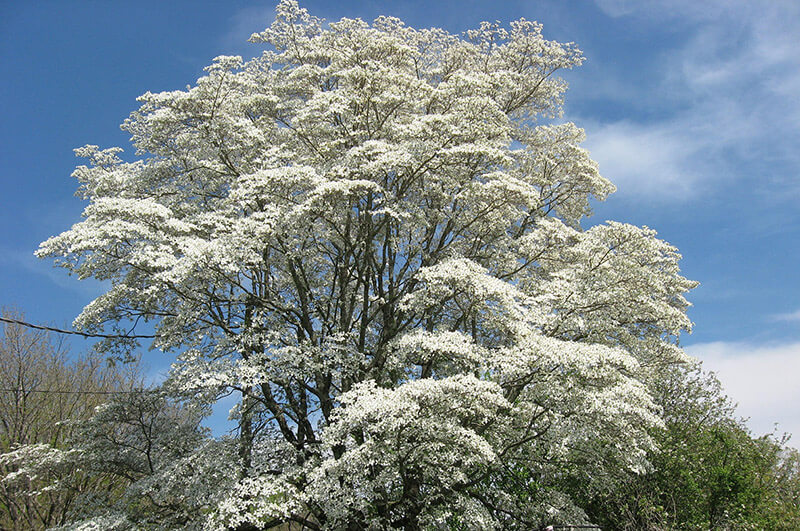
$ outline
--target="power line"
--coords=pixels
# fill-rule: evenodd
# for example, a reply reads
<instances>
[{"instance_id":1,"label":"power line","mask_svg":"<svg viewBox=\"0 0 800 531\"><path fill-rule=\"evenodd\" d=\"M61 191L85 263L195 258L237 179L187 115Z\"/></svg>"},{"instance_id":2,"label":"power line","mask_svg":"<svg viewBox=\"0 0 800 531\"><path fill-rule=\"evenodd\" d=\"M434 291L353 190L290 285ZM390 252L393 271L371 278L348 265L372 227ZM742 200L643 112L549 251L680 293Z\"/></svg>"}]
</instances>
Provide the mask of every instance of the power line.
<instances>
[{"instance_id":1,"label":"power line","mask_svg":"<svg viewBox=\"0 0 800 531\"><path fill-rule=\"evenodd\" d=\"M26 394L30 393L53 394L78 394L101 395L132 394L153 393L162 392L154 389L145 389L125 391L102 391L96 390L92 391L86 390L53 390L31 389L8 389L0 388L0 392L9 392Z\"/></svg>"},{"instance_id":2,"label":"power line","mask_svg":"<svg viewBox=\"0 0 800 531\"><path fill-rule=\"evenodd\" d=\"M159 337L155 335L135 335L113 334L104 334L90 333L73 330L67 330L43 325L39 325L19 320L0 316L0 321L12 324L15 324L34 329L69 335L76 335L88 338L117 339L153 339Z\"/></svg>"},{"instance_id":3,"label":"power line","mask_svg":"<svg viewBox=\"0 0 800 531\"><path fill-rule=\"evenodd\" d=\"M30 393L53 394L70 394L93 395L109 395L132 394L146 394L150 393L154 394L163 393L164 391L160 389L150 389L146 388L126 391L122 390L111 391L91 390L53 390L16 388L18 389L0 388L0 393L17 393L26 394ZM180 392L200 392L210 390L210 388L192 388L183 390Z\"/></svg>"}]
</instances>

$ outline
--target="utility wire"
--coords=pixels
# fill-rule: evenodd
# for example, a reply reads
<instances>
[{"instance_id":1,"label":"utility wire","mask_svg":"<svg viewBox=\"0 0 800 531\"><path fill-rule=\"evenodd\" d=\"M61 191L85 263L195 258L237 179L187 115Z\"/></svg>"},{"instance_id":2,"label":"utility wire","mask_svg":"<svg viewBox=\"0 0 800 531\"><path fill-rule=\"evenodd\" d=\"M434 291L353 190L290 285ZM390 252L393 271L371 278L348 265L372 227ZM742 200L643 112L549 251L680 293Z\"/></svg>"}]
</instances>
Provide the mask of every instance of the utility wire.
<instances>
[{"instance_id":1,"label":"utility wire","mask_svg":"<svg viewBox=\"0 0 800 531\"><path fill-rule=\"evenodd\" d=\"M132 394L159 393L165 392L160 389L146 388L134 390L101 391L97 390L92 391L88 390L57 390L31 389L17 388L19 389L0 388L0 393L17 393L26 394L30 393L53 394L69 394L92 395L109 395ZM182 392L201 392L211 390L208 388L193 388L182 390Z\"/></svg>"},{"instance_id":2,"label":"utility wire","mask_svg":"<svg viewBox=\"0 0 800 531\"><path fill-rule=\"evenodd\" d=\"M153 339L159 337L155 335L134 335L112 334L104 334L90 333L73 330L67 330L58 328L35 324L15 319L0 316L0 321L12 324L15 324L34 329L52 332L60 334L76 335L88 338L119 339Z\"/></svg>"},{"instance_id":3,"label":"utility wire","mask_svg":"<svg viewBox=\"0 0 800 531\"><path fill-rule=\"evenodd\" d=\"M77 390L52 390L30 389L8 389L0 388L0 392L9 392L25 394L31 393L54 394L76 394L105 395L128 394L155 393L160 392L159 390L151 389L144 389L125 391L99 391Z\"/></svg>"}]
</instances>

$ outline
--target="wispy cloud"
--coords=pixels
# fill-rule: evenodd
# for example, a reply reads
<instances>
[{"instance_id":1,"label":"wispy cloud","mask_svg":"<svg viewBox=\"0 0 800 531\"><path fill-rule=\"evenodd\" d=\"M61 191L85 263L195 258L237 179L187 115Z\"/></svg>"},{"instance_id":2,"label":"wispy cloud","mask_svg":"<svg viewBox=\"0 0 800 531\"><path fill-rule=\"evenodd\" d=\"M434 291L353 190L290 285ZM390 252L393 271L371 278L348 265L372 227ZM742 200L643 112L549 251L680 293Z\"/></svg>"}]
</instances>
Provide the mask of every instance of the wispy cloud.
<instances>
[{"instance_id":1,"label":"wispy cloud","mask_svg":"<svg viewBox=\"0 0 800 531\"><path fill-rule=\"evenodd\" d=\"M13 249L0 247L0 264L5 268L19 268L35 278L47 280L60 288L69 290L88 299L93 299L101 295L109 289L110 283L106 281L101 282L94 279L79 280L62 269L55 267L51 260L42 260L33 255L33 251Z\"/></svg>"},{"instance_id":2,"label":"wispy cloud","mask_svg":"<svg viewBox=\"0 0 800 531\"><path fill-rule=\"evenodd\" d=\"M690 196L698 187L708 185L702 181L708 173L711 165L707 158L709 146L697 137L689 137L685 130L686 124L677 119L671 122L652 124L645 124L628 121L620 121L612 123L584 123L587 133L586 145L600 166L601 172L616 184L621 195L631 195L660 196L669 198Z\"/></svg>"},{"instance_id":3,"label":"wispy cloud","mask_svg":"<svg viewBox=\"0 0 800 531\"><path fill-rule=\"evenodd\" d=\"M662 2L611 0L598 0L598 5L611 17L629 17L642 25L671 24L687 36L681 45L661 52L654 60L659 64L653 79L637 87L639 92L634 97L660 111L655 119L645 112L624 121L589 124L587 145L598 160L604 173L619 185L621 194L659 196L669 199L691 199L706 188L737 180L752 181L755 189L800 185L800 154L787 139L800 137L800 56L796 52L800 39L800 4L788 2ZM611 92L603 95L608 100L631 99L630 90L617 96ZM602 82L598 85L612 87L616 83Z\"/></svg>"},{"instance_id":4,"label":"wispy cloud","mask_svg":"<svg viewBox=\"0 0 800 531\"><path fill-rule=\"evenodd\" d=\"M776 321L793 322L800 322L800 310L798 310L793 312L776 314L772 316L772 320Z\"/></svg>"},{"instance_id":5,"label":"wispy cloud","mask_svg":"<svg viewBox=\"0 0 800 531\"><path fill-rule=\"evenodd\" d=\"M246 42L253 33L262 31L270 25L275 18L275 5L271 3L263 6L251 6L239 9L230 18L227 31L224 32L220 39L220 45L227 50L232 50L229 52L251 57L260 54L261 48Z\"/></svg>"},{"instance_id":6,"label":"wispy cloud","mask_svg":"<svg viewBox=\"0 0 800 531\"><path fill-rule=\"evenodd\" d=\"M800 402L800 384L797 378L800 373L800 342L771 345L759 345L737 342L714 342L687 346L686 351L703 361L704 369L716 372L727 393L738 405L737 414L749 418L749 426L758 435L771 432L775 423L778 423L778 431L792 433L795 437L792 442L796 447L800 441L800 410L797 406Z\"/></svg>"}]
</instances>

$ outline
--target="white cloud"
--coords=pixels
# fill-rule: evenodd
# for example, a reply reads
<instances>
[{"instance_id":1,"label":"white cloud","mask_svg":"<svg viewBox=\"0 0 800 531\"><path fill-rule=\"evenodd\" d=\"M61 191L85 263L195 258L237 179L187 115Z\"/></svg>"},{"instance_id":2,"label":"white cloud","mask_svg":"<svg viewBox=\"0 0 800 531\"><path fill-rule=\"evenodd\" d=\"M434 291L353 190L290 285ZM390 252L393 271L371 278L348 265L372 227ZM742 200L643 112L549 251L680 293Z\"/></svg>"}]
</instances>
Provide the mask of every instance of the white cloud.
<instances>
[{"instance_id":1,"label":"white cloud","mask_svg":"<svg viewBox=\"0 0 800 531\"><path fill-rule=\"evenodd\" d=\"M586 146L599 164L601 173L615 183L621 195L637 195L687 198L703 182L702 161L697 161L707 146L698 138L688 138L682 130L681 124L668 124L644 125L626 121L607 124L583 124L587 131Z\"/></svg>"},{"instance_id":2,"label":"white cloud","mask_svg":"<svg viewBox=\"0 0 800 531\"><path fill-rule=\"evenodd\" d=\"M665 49L654 58L653 75L632 95L628 89L619 94L605 93L599 97L624 104L634 98L638 108L646 106L659 111L612 123L604 122L587 127L588 146L600 163L603 174L619 185L620 193L641 196L692 199L703 189L739 179L748 180L757 189L799 187L800 157L792 140L800 135L800 56L796 52L800 39L800 4L788 2L669 2L598 0L599 7L612 17L631 17L631 24L658 27L672 26L688 36L679 48ZM599 87L619 85L623 83L599 82ZM578 123L588 123L577 116Z\"/></svg>"},{"instance_id":3,"label":"white cloud","mask_svg":"<svg viewBox=\"0 0 800 531\"><path fill-rule=\"evenodd\" d=\"M800 310L794 312L786 313L776 314L772 316L773 320L778 321L800 322Z\"/></svg>"},{"instance_id":4,"label":"white cloud","mask_svg":"<svg viewBox=\"0 0 800 531\"><path fill-rule=\"evenodd\" d=\"M257 47L247 41L253 33L262 31L269 26L275 18L275 5L271 3L264 6L245 7L238 10L231 16L227 30L220 39L220 44L227 49L246 57L253 56L261 53L262 47Z\"/></svg>"},{"instance_id":5,"label":"white cloud","mask_svg":"<svg viewBox=\"0 0 800 531\"><path fill-rule=\"evenodd\" d=\"M69 290L90 300L98 297L110 289L110 281L99 281L93 278L81 280L74 276L69 275L64 269L55 266L51 259L39 259L33 254L33 250L23 250L0 247L0 266L18 268L40 279L45 278L50 282L60 288Z\"/></svg>"},{"instance_id":6,"label":"white cloud","mask_svg":"<svg viewBox=\"0 0 800 531\"><path fill-rule=\"evenodd\" d=\"M629 15L637 11L637 0L596 0L596 3L601 10L607 15L613 18Z\"/></svg>"},{"instance_id":7,"label":"white cloud","mask_svg":"<svg viewBox=\"0 0 800 531\"><path fill-rule=\"evenodd\" d=\"M772 432L774 424L778 422L778 433L788 432L794 435L792 442L794 446L800 445L800 379L800 342L763 346L734 342L712 342L693 345L686 347L687 352L703 361L704 369L716 372L730 398L738 404L737 414L749 418L749 425L756 435Z\"/></svg>"}]
</instances>

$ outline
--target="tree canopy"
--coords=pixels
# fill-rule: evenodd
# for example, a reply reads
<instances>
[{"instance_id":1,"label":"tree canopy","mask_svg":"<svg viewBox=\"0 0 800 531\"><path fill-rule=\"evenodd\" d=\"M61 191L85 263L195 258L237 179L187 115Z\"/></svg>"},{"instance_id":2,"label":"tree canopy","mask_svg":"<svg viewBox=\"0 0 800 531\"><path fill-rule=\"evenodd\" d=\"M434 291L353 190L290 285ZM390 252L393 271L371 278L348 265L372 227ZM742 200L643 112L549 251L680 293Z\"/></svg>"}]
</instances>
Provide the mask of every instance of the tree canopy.
<instances>
[{"instance_id":1,"label":"tree canopy","mask_svg":"<svg viewBox=\"0 0 800 531\"><path fill-rule=\"evenodd\" d=\"M232 414L238 424L235 452L224 453L235 478L207 498L211 505L180 525L256 530L294 521L311 529L532 528L545 523L580 523L587 518L576 497L559 479L577 473L589 493L601 488L618 469L646 473L655 430L664 426L651 386L667 367L688 360L678 345L679 334L690 329L684 294L696 284L680 276L678 252L649 229L611 221L582 229L592 199L602 200L615 190L580 144L585 134L573 124L557 122L566 85L557 72L579 65L583 58L576 45L544 40L539 24L521 19L507 27L489 23L457 36L440 29L413 29L392 17L326 23L289 0L280 3L274 24L250 39L266 48L257 58L218 57L193 87L139 97L142 105L125 122L138 158L125 161L119 148L82 147L76 153L90 161L74 171L87 205L82 222L43 243L39 251L81 277L109 281L110 289L86 307L75 324L88 331L151 320L157 333L152 347L179 353L166 386L184 398L206 405L234 389L242 399ZM203 474L184 474L185 490L192 493Z\"/></svg>"},{"instance_id":2,"label":"tree canopy","mask_svg":"<svg viewBox=\"0 0 800 531\"><path fill-rule=\"evenodd\" d=\"M71 356L65 346L43 330L30 330L19 324L5 322L0 325L0 528L10 530L39 530L66 523L85 497L100 492L110 492L121 487L121 483L100 475L86 474L85 470L69 466L63 458L82 430L80 424L92 418L96 408L102 405L112 393L129 390L141 384L138 364L110 365L99 355ZM5 319L18 320L23 316L18 312L3 308L0 312Z\"/></svg>"}]
</instances>

